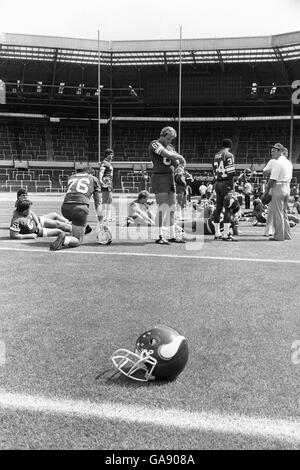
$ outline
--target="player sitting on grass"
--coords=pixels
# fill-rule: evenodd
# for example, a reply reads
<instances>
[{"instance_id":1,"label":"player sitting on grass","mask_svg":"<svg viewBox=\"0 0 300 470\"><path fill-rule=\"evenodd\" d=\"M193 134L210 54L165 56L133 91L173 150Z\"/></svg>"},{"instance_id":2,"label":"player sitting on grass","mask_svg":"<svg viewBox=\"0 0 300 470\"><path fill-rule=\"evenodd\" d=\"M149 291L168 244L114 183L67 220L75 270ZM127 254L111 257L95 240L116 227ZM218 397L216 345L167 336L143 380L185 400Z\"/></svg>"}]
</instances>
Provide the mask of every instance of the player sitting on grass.
<instances>
[{"instance_id":1,"label":"player sitting on grass","mask_svg":"<svg viewBox=\"0 0 300 470\"><path fill-rule=\"evenodd\" d=\"M14 211L9 230L10 230L10 238L15 239L34 239L40 237L56 236L63 232L58 228L46 228L42 226L39 219L31 210L32 201L25 199L20 199L16 205L16 210ZM68 229L70 232L70 224Z\"/></svg>"},{"instance_id":2,"label":"player sitting on grass","mask_svg":"<svg viewBox=\"0 0 300 470\"><path fill-rule=\"evenodd\" d=\"M299 197L300 196L296 195L294 197L294 203L291 210L291 213L298 214L300 214L300 206Z\"/></svg>"},{"instance_id":3,"label":"player sitting on grass","mask_svg":"<svg viewBox=\"0 0 300 470\"><path fill-rule=\"evenodd\" d=\"M254 222L253 226L262 226L266 223L267 215L267 206L263 204L260 198L256 198L253 202L253 211L251 215L255 218L255 222Z\"/></svg>"},{"instance_id":4,"label":"player sitting on grass","mask_svg":"<svg viewBox=\"0 0 300 470\"><path fill-rule=\"evenodd\" d=\"M260 198L257 198L253 201L253 205L254 209L251 215L257 220L253 223L253 226L265 226L267 219L268 210L268 206L264 205L261 200ZM295 226L300 221L299 217L295 216L288 208L288 216L289 224L291 228Z\"/></svg>"},{"instance_id":5,"label":"player sitting on grass","mask_svg":"<svg viewBox=\"0 0 300 470\"><path fill-rule=\"evenodd\" d=\"M132 202L129 206L128 211L128 216L126 219L126 223L127 227L132 225L141 226L149 226L154 225L154 215L150 209L150 205L148 201L150 195L145 189L138 194L138 198Z\"/></svg>"}]
</instances>

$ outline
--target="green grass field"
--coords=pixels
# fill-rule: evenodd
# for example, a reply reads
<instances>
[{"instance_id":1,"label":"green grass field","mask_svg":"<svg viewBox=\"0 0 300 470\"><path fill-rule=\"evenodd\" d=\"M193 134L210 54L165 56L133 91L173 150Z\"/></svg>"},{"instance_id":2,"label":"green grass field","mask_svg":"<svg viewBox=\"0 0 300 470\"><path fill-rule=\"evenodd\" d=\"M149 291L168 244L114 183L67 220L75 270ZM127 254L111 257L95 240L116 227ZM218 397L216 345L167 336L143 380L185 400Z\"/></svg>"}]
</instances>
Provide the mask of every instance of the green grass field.
<instances>
[{"instance_id":1,"label":"green grass field","mask_svg":"<svg viewBox=\"0 0 300 470\"><path fill-rule=\"evenodd\" d=\"M299 299L300 227L292 229L293 241L271 243L263 236L263 227L253 227L250 222L242 222L239 243L216 242L208 236L201 250L187 250L184 245L159 246L150 241L114 241L109 247L96 244L94 229L79 248L54 252L49 251L50 239L11 241L8 236L8 227L14 201L3 193L0 202L0 286L1 292L0 339L2 346L2 361L0 365L0 449L7 449L265 449L300 449L299 377L300 365L292 361L293 343L300 339ZM109 356L119 347L133 348L138 335L158 322L177 328L188 340L190 355L186 368L175 382L139 384L115 373ZM34 211L39 214L60 210L62 197L33 195ZM92 209L89 223L95 228L95 217Z\"/></svg>"}]
</instances>

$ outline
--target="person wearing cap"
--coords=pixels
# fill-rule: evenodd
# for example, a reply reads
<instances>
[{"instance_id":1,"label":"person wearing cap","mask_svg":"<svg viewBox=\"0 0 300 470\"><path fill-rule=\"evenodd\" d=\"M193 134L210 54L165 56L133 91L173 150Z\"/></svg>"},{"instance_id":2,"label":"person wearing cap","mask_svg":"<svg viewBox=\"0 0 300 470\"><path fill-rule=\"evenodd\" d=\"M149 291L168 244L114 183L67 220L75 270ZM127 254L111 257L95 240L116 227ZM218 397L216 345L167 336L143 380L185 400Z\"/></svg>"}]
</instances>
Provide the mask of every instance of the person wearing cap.
<instances>
[{"instance_id":1,"label":"person wearing cap","mask_svg":"<svg viewBox=\"0 0 300 470\"><path fill-rule=\"evenodd\" d=\"M223 140L221 149L214 157L212 164L215 181L216 200L216 208L214 212L215 240L235 241L230 233L231 217L231 212L229 207L225 207L224 201L227 194L233 191L234 187L234 183L233 178L236 173L234 161L234 156L230 151L233 145L231 139L227 138ZM225 211L224 216L224 231L222 236L220 229L220 217L224 207Z\"/></svg>"},{"instance_id":2,"label":"person wearing cap","mask_svg":"<svg viewBox=\"0 0 300 470\"><path fill-rule=\"evenodd\" d=\"M286 153L285 148L282 144L276 143L271 149L271 157L276 161L272 163L270 177L265 190L263 197L266 196L272 189L272 198L270 204L270 208L272 212L274 228L274 236L270 240L278 241L289 240L291 239L290 227L288 217L288 205L290 194L290 183L292 176L293 168L292 164L284 154Z\"/></svg>"},{"instance_id":3,"label":"person wearing cap","mask_svg":"<svg viewBox=\"0 0 300 470\"><path fill-rule=\"evenodd\" d=\"M132 202L129 206L128 211L128 215L126 219L126 223L127 227L132 225L141 226L147 226L154 225L154 216L150 208L150 204L149 204L148 200L150 196L149 191L143 190L138 194L138 198Z\"/></svg>"},{"instance_id":4,"label":"person wearing cap","mask_svg":"<svg viewBox=\"0 0 300 470\"><path fill-rule=\"evenodd\" d=\"M158 206L158 212L157 212L159 232L156 243L163 245L170 245L170 243L184 243L184 240L176 237L175 217L176 203L176 190L174 174L174 168L179 164L186 164L184 157L176 152L172 143L177 136L175 129L167 125L161 130L159 139L151 141L149 148L149 155L153 165L151 182L152 190L155 195L156 202ZM164 237L164 227L167 227L169 231L169 240Z\"/></svg>"}]
</instances>

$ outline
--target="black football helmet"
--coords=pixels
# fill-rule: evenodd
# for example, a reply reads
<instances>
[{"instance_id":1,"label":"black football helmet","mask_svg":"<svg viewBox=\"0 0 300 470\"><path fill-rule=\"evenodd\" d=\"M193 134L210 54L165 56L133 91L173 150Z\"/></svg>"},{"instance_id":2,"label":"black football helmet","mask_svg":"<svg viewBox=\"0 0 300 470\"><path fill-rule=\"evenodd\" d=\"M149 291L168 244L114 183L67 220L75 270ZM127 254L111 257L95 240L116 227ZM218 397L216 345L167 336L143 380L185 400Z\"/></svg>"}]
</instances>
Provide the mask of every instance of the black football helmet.
<instances>
[{"instance_id":1,"label":"black football helmet","mask_svg":"<svg viewBox=\"0 0 300 470\"><path fill-rule=\"evenodd\" d=\"M134 352L124 349L119 349L114 352L111 357L113 363L121 373L134 380L144 382L155 379L168 380L173 380L182 372L187 363L189 354L188 349L187 339L174 329L163 325L157 325L139 336L136 343Z\"/></svg>"}]
</instances>

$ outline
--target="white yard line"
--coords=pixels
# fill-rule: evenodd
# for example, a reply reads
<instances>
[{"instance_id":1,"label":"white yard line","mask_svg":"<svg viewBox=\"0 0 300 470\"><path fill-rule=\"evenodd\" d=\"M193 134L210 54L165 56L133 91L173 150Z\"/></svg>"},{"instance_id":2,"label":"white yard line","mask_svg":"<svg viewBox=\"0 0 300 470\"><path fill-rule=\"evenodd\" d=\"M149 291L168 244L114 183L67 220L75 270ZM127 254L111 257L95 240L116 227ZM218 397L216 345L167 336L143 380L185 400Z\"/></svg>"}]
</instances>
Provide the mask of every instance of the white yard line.
<instances>
[{"instance_id":1,"label":"white yard line","mask_svg":"<svg viewBox=\"0 0 300 470\"><path fill-rule=\"evenodd\" d=\"M105 402L101 403L86 401L55 398L48 398L37 395L30 395L1 392L0 397L0 409L22 410L29 412L69 415L76 417L112 420L136 423L146 423L152 425L205 432L211 432L264 438L290 442L295 444L300 443L300 420L263 418L234 414L225 414L202 412L191 412L175 409L157 409L138 406L117 404Z\"/></svg>"},{"instance_id":2,"label":"white yard line","mask_svg":"<svg viewBox=\"0 0 300 470\"><path fill-rule=\"evenodd\" d=\"M0 251L10 251L34 253L47 253L51 256L70 254L73 255L93 255L107 256L152 257L163 258L186 259L195 259L200 260L202 259L228 261L236 261L240 262L243 261L261 263L269 263L292 264L300 264L300 260L280 259L256 258L231 257L191 255L182 255L163 253L149 253L127 252L113 252L96 250L98 251L82 251L75 249L66 249L51 253L49 249L33 248L29 248L7 247L1 246ZM10 242L15 243L15 239Z\"/></svg>"}]
</instances>

